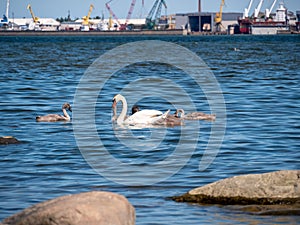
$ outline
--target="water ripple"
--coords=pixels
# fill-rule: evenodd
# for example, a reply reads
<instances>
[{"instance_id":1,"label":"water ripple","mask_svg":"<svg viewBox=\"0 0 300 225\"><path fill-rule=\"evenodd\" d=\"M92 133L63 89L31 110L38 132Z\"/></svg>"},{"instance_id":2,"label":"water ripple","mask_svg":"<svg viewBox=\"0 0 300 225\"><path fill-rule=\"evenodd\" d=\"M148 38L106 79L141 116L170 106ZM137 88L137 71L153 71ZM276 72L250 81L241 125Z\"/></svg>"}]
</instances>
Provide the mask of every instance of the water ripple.
<instances>
[{"instance_id":1,"label":"water ripple","mask_svg":"<svg viewBox=\"0 0 300 225\"><path fill-rule=\"evenodd\" d=\"M16 212L33 204L62 195L94 190L114 191L125 195L136 208L137 216L137 224L236 224L245 223L254 224L295 223L295 217L258 217L241 214L220 207L180 204L167 200L166 197L184 193L192 188L235 175L251 173L259 173L285 169L300 169L300 125L300 98L299 93L300 75L299 66L300 52L299 37L292 36L274 36L196 37L71 37L0 37L2 45L0 71L0 111L1 115L0 134L14 136L23 141L17 145L0 146L0 220ZM156 39L173 42L186 47L200 56L212 70L222 88L227 110L227 121L226 134L220 152L206 171L199 171L198 166L208 142L209 135L211 131L211 123L201 121L197 148L192 157L184 167L168 179L152 186L127 187L112 182L98 174L87 164L77 146L73 132L72 122L64 123L35 123L35 116L50 113L61 113L61 105L67 101L72 103L77 86L86 69L97 57L120 44L146 39ZM129 134L120 130L116 131L111 124L111 99L127 82L157 74L172 80L183 87L196 100L197 110L211 113L206 97L193 81L183 72L171 66L159 63L141 62L122 69L112 76L100 93L96 107L96 121L98 134L112 155L122 161L131 164L149 165L164 159L174 151L180 135L180 128L167 128L167 137L157 150L147 143L153 131L160 134L161 130L145 129L131 131L135 138L143 140L137 148L144 151L131 150L115 138L116 133L126 139ZM137 103L143 108L151 107L165 110L173 106L163 99L147 98ZM192 134L195 130L193 122L186 122L183 129ZM141 94L136 85L132 90L132 96ZM161 85L159 80L148 80L150 85ZM184 140L188 145L191 139L187 136ZM166 95L170 92L162 86L162 89ZM185 102L178 100L179 105L185 106ZM232 51L239 47L239 52ZM173 93L175 97L181 93ZM163 218L158 220L152 218Z\"/></svg>"}]
</instances>

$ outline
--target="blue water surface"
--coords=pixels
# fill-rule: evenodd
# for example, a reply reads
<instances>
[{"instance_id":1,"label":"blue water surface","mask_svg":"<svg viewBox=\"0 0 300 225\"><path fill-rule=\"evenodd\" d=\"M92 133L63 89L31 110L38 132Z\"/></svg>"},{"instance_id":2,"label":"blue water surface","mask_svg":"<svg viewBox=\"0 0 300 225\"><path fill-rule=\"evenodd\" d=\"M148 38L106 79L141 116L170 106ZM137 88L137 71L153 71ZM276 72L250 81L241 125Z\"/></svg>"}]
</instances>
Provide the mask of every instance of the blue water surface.
<instances>
[{"instance_id":1,"label":"blue water surface","mask_svg":"<svg viewBox=\"0 0 300 225\"><path fill-rule=\"evenodd\" d=\"M300 218L293 216L256 216L229 210L215 205L203 206L172 202L168 197L182 194L194 188L225 178L237 175L269 172L279 170L300 170L300 38L296 34L282 36L170 36L152 37L148 36L114 37L0 37L1 46L0 59L0 136L13 136L22 141L21 144L0 146L0 220L36 203L51 199L63 195L96 190L115 192L126 196L136 209L136 224L282 224L296 224ZM61 113L61 105L67 101L73 104L75 92L80 81L89 66L100 56L110 50L125 43L150 39L171 42L187 48L203 59L218 81L224 97L226 108L226 128L223 143L216 157L206 170L199 172L199 164L209 139L212 122L200 121L200 131L195 129L195 122L187 121L183 127L165 128L149 128L130 131L112 126L111 119L111 99L129 83L137 79L153 76L171 79L179 84L195 99L197 110L210 113L210 108L205 95L185 73L174 66L156 62L148 62L131 65L116 72L100 93L96 105L96 115L95 122L98 133L110 154L119 160L130 164L149 165L165 159L173 152L183 131L188 134L198 134L197 146L188 162L175 173L163 181L148 185L142 185L143 179L139 177L139 185L133 186L120 184L98 173L87 163L78 146L74 135L72 122L40 123L35 122L35 116L52 113ZM167 90L161 98L143 98L138 103L141 108L155 108L163 111L173 107L166 99L169 94ZM140 140L145 140L134 151L116 139L116 133L126 139L130 132ZM152 148L147 141L155 134L159 137L165 135L161 144L156 148ZM119 171L121 177L134 178L135 174ZM192 140L187 134L183 139L188 145ZM97 163L102 166L101 158L97 157ZM134 86L138 90L143 81ZM132 95L139 94L133 90Z\"/></svg>"}]
</instances>

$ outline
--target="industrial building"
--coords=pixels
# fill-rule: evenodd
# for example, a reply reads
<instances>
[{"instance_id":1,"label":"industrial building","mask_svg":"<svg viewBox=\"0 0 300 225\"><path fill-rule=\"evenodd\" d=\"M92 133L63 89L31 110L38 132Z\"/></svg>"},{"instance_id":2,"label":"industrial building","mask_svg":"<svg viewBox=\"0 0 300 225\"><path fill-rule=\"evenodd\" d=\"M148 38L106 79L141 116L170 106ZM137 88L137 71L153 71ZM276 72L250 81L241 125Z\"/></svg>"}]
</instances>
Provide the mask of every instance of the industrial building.
<instances>
[{"instance_id":1,"label":"industrial building","mask_svg":"<svg viewBox=\"0 0 300 225\"><path fill-rule=\"evenodd\" d=\"M216 18L216 13L212 12L198 12L196 13L181 14L177 14L175 15L176 25L176 29L183 29L183 28L188 30L191 32L217 32L214 20L215 16ZM233 25L237 24L237 22L238 18L242 16L242 13L222 13L222 24L220 27L220 32L226 32L228 28L229 25Z\"/></svg>"},{"instance_id":2,"label":"industrial building","mask_svg":"<svg viewBox=\"0 0 300 225\"><path fill-rule=\"evenodd\" d=\"M235 12L227 13L229 12L223 13L223 7L225 4L225 0L221 0L220 8L218 12L202 12L201 1L202 0L198 0L198 11L194 13L180 14L176 14L175 17L176 24L175 29L184 29L190 32L228 32L228 26L234 26L237 24L238 18L242 16L242 13L233 13Z\"/></svg>"},{"instance_id":3,"label":"industrial building","mask_svg":"<svg viewBox=\"0 0 300 225\"><path fill-rule=\"evenodd\" d=\"M167 8L166 0L153 0L153 4L151 9L145 18L139 19L131 18L136 0L132 0L127 16L125 19L119 19L113 11L110 4L114 0L109 0L105 5L110 14L109 18L99 17L91 18L91 14L94 9L93 4L90 4L88 12L85 16L72 22L69 14L67 19L57 21L51 18L42 18L36 17L30 4L26 7L30 11L31 18L8 18L9 2L11 0L7 0L6 13L0 23L0 30L23 30L46 31L54 31L58 30L67 31L89 31L93 30L106 31L145 30L183 30L183 34L189 34L201 32L214 34L225 33L232 34L236 33L249 34L275 34L279 32L293 30L291 31L300 30L300 13L298 10L295 14L289 11L280 3L276 13L271 13L275 7L277 0L273 0L272 8L266 8L265 13L261 12L262 4L264 0L259 0L259 5L255 7L253 15L250 15L250 11L253 4L254 0L250 0L248 7L243 12L223 12L223 8L225 4L225 0L220 0L220 8L214 12L202 12L201 4L201 0L198 0L198 11L189 13L178 13L174 15L161 15L162 8Z\"/></svg>"}]
</instances>

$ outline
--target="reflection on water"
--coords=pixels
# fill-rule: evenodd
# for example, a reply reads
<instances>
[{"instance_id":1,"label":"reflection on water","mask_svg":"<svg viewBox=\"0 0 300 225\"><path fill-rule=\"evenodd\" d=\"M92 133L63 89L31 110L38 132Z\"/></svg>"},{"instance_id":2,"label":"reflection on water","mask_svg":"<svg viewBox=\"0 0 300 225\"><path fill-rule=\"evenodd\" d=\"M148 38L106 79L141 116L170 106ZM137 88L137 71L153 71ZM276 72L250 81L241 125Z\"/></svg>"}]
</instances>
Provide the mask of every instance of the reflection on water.
<instances>
[{"instance_id":1,"label":"reflection on water","mask_svg":"<svg viewBox=\"0 0 300 225\"><path fill-rule=\"evenodd\" d=\"M199 55L211 69L219 82L225 99L227 119L226 134L220 151L213 163L204 171L199 171L198 166L209 140L212 122L200 121L200 131L194 121L186 121L184 127L164 128L154 128L131 130L113 127L111 123L111 99L125 87L129 106L138 103L140 107L174 111L178 104L185 109L185 101L180 101L180 91L174 90L173 95L176 102L176 107L166 100L171 88L164 88L159 80L148 80L148 90L155 82L162 86L162 96L153 98L149 97L136 100L143 90L143 79L154 75L178 83L195 100L196 110L210 113L210 108L205 95L184 72L171 66L159 63L145 63L135 64L122 69L112 76L99 94L95 108L96 136L108 150L110 155L125 165L138 165L148 166L167 159L174 153L180 137L186 148L181 157L192 156L179 171L165 180L150 186L140 186L131 187L112 182L110 178L99 175L94 169L113 169L113 179L124 179L142 181L153 174L143 171L139 173L139 177L106 163L101 151L97 151L95 139L89 143L89 148L98 168L92 168L85 160L78 147L74 135L72 122L46 123L36 123L34 118L38 115L61 112L61 105L65 102L72 102L77 86L85 71L100 55L121 44L134 41L147 39L148 37L25 37L0 37L2 45L0 71L1 121L0 136L12 135L22 141L19 145L0 146L0 220L35 203L66 194L95 190L113 191L125 195L136 208L137 224L201 224L205 223L230 224L248 223L253 224L290 224L297 223L296 217L289 216L283 217L254 216L215 206L202 206L178 203L166 200L165 197L181 194L193 188L230 176L251 173L259 173L285 169L299 169L299 138L300 102L299 85L300 74L299 67L300 51L299 38L295 36L241 36L229 37L160 37L155 39L174 42L187 48ZM174 169L165 167L165 171L155 171L158 176ZM189 151L193 148L194 134L198 139L195 151ZM83 134L81 138L92 138ZM237 53L234 48L241 49ZM90 124L82 124L88 128Z\"/></svg>"}]
</instances>

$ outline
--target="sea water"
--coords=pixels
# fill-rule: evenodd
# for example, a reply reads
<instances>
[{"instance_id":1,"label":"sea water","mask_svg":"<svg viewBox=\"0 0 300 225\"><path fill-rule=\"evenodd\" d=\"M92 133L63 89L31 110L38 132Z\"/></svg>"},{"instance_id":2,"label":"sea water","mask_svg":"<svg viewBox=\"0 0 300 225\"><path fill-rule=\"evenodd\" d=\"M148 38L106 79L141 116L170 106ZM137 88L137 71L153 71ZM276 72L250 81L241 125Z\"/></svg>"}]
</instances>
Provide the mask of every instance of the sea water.
<instances>
[{"instance_id":1,"label":"sea water","mask_svg":"<svg viewBox=\"0 0 300 225\"><path fill-rule=\"evenodd\" d=\"M186 36L80 37L0 37L1 48L0 79L0 136L15 136L22 144L0 146L0 220L20 211L34 204L64 195L90 191L109 191L125 195L136 210L136 224L296 224L300 218L293 216L256 216L229 210L221 206L178 203L171 201L168 197L183 194L192 189L231 176L275 171L300 169L300 68L300 36L285 35L283 36ZM185 48L202 59L218 84L224 100L226 118L217 116L216 122L204 121L186 121L182 127L170 127L134 129L112 125L111 118L111 101L114 95L127 88L129 107L134 103L129 100L141 96L138 102L141 109L149 108L164 111L170 108L174 112L175 108L168 99L172 96L179 96L177 104L185 109L185 102L180 100L181 92L165 88L160 79L169 80L180 86L194 101L197 112L214 113L203 86L199 85L185 72L173 65L156 61L136 63L111 72L111 76L105 83L96 76L94 81L100 92L93 104L95 108L93 122L97 135L102 141L100 147L92 141L86 147L94 151L87 157L78 140L86 134L75 130L73 122L39 123L35 121L35 116L53 113L61 113L61 105L67 101L79 109L81 107L73 101L84 76L95 60L119 46L124 44L152 40L169 42ZM218 124L221 118L225 125L224 134L221 145L213 149L213 158L204 170L199 169L199 163L203 159L214 124ZM157 170L153 175L150 170L158 163L168 159L183 142L187 147L179 161L186 160L183 165L178 165L176 160L166 166L172 173ZM96 151L108 150L109 155L128 166L128 170L107 162ZM123 57L112 57L106 60L121 66L126 57L131 57L131 51L121 53ZM160 89L160 96L143 96L142 89L146 84L149 91ZM174 57L172 48L163 57ZM192 61L183 66L197 68ZM118 176L109 174L108 170L117 171ZM95 166L92 165L92 154L95 154ZM139 171L133 171L130 166L137 166ZM154 145L156 138L160 144ZM129 179L134 185L126 183ZM162 55L157 55L157 59L161 59ZM149 174L143 169L149 168ZM118 104L119 112L122 104Z\"/></svg>"}]
</instances>

